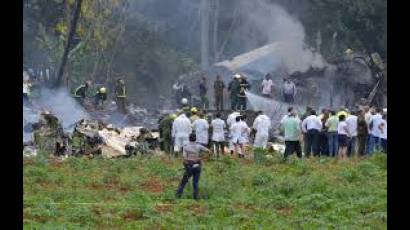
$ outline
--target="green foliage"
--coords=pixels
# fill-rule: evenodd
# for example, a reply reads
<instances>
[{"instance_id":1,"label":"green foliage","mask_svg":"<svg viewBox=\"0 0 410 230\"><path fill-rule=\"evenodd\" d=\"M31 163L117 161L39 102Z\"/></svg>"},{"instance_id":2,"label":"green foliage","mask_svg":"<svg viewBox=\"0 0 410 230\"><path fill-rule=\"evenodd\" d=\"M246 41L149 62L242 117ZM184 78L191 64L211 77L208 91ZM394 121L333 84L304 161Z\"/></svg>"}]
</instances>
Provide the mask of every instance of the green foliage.
<instances>
[{"instance_id":1,"label":"green foliage","mask_svg":"<svg viewBox=\"0 0 410 230\"><path fill-rule=\"evenodd\" d=\"M383 166L386 161L386 155L377 154L368 159L340 162L328 159L324 161L308 159L274 163L270 165L250 163L242 160L223 157L217 160L205 162L200 181L200 201L192 200L192 183L188 184L181 199L175 199L175 191L183 173L180 160L171 160L154 157L137 157L126 159L109 160L99 159L71 158L59 163L50 160L46 162L36 159L24 159L24 204L23 208L25 229L30 227L42 229L143 229L147 228L228 229L253 229L257 228L290 229L336 229L343 225L346 229L386 229L387 205L387 172Z\"/></svg>"}]
</instances>

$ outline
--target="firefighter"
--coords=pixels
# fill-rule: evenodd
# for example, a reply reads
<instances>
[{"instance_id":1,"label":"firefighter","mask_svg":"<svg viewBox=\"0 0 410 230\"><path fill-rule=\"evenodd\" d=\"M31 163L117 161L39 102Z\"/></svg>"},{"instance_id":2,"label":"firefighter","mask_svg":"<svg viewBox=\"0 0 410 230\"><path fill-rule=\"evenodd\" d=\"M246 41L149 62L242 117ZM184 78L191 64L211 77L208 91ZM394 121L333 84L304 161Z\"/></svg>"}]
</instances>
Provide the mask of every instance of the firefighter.
<instances>
[{"instance_id":1,"label":"firefighter","mask_svg":"<svg viewBox=\"0 0 410 230\"><path fill-rule=\"evenodd\" d=\"M245 92L250 89L250 86L248 82L244 76L241 76L240 81L239 79L240 84L240 88L238 96L238 101L239 99L238 106L237 110L245 111L247 108L247 99L246 94Z\"/></svg>"},{"instance_id":2,"label":"firefighter","mask_svg":"<svg viewBox=\"0 0 410 230\"><path fill-rule=\"evenodd\" d=\"M83 84L76 88L75 92L74 93L74 97L78 100L80 104L84 104L86 98L88 97L89 91L91 87L91 81L85 81L84 84Z\"/></svg>"},{"instance_id":3,"label":"firefighter","mask_svg":"<svg viewBox=\"0 0 410 230\"><path fill-rule=\"evenodd\" d=\"M125 114L126 112L126 97L127 99L126 93L126 89L124 81L125 80L119 79L118 78L115 90L116 102L118 108L120 112Z\"/></svg>"},{"instance_id":4,"label":"firefighter","mask_svg":"<svg viewBox=\"0 0 410 230\"><path fill-rule=\"evenodd\" d=\"M95 95L95 107L98 108L103 108L104 104L104 103L107 99L107 91L105 87L100 87Z\"/></svg>"}]
</instances>

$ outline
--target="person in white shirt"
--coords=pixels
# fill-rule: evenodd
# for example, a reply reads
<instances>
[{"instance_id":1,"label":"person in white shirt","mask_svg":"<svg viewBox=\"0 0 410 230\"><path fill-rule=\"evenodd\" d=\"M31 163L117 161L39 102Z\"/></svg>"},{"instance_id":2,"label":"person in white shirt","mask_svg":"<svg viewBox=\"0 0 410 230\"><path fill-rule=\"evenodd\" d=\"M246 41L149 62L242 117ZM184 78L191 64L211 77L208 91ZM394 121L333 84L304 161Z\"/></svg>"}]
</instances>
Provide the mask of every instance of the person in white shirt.
<instances>
[{"instance_id":1,"label":"person in white shirt","mask_svg":"<svg viewBox=\"0 0 410 230\"><path fill-rule=\"evenodd\" d=\"M380 131L378 127L382 119L382 117L381 113L382 109L378 108L376 110L376 114L372 116L369 125L370 135L369 146L369 154L373 154L375 151L379 150L379 143Z\"/></svg>"},{"instance_id":2,"label":"person in white shirt","mask_svg":"<svg viewBox=\"0 0 410 230\"><path fill-rule=\"evenodd\" d=\"M338 143L339 149L338 156L339 154L339 159L343 159L342 160L347 158L347 150L348 142L350 135L348 126L345 120L347 120L346 119L345 115L339 115L338 134Z\"/></svg>"},{"instance_id":3,"label":"person in white shirt","mask_svg":"<svg viewBox=\"0 0 410 230\"><path fill-rule=\"evenodd\" d=\"M288 77L284 78L284 82L282 91L285 102L289 103L293 103L296 93L296 87L294 83L288 78L286 78Z\"/></svg>"},{"instance_id":4,"label":"person in white shirt","mask_svg":"<svg viewBox=\"0 0 410 230\"><path fill-rule=\"evenodd\" d=\"M204 115L202 113L198 113L199 117L199 119L196 119L192 124L193 130L195 130L196 138L196 142L204 146L204 147L208 147L208 136L209 130L208 132L209 126L208 121L204 119Z\"/></svg>"},{"instance_id":5,"label":"person in white shirt","mask_svg":"<svg viewBox=\"0 0 410 230\"><path fill-rule=\"evenodd\" d=\"M238 151L238 146L239 146L241 151L241 155L243 155L245 153L244 149L244 145L246 142L246 138L244 137L244 133L249 133L249 128L246 123L242 121L242 117L241 116L237 116L235 120L236 120L236 124L235 122L230 128L231 136L231 140L234 145L234 155L237 155Z\"/></svg>"},{"instance_id":6,"label":"person in white shirt","mask_svg":"<svg viewBox=\"0 0 410 230\"><path fill-rule=\"evenodd\" d=\"M345 121L348 127L350 135L351 135L349 140L348 145L347 154L349 157L355 154L356 154L357 132L358 117L357 116L358 112L353 110L351 114L347 116L346 121Z\"/></svg>"},{"instance_id":7,"label":"person in white shirt","mask_svg":"<svg viewBox=\"0 0 410 230\"><path fill-rule=\"evenodd\" d=\"M233 112L228 116L227 121L228 122L226 122L229 129L231 128L234 123L236 123L236 117L240 116L240 113L235 111ZM234 146L231 140L233 139L231 138L233 137L229 136L229 149L231 153L231 156L234 152ZM229 134L230 136L230 133Z\"/></svg>"},{"instance_id":8,"label":"person in white shirt","mask_svg":"<svg viewBox=\"0 0 410 230\"><path fill-rule=\"evenodd\" d=\"M386 153L387 153L387 114L385 114L382 116L382 120L380 122L378 127L380 131L380 144L383 152Z\"/></svg>"},{"instance_id":9,"label":"person in white shirt","mask_svg":"<svg viewBox=\"0 0 410 230\"><path fill-rule=\"evenodd\" d=\"M254 143L253 147L266 149L267 143L269 136L269 130L271 127L271 121L269 117L265 115L264 115L262 111L258 111L257 114L259 115L255 118L252 128L257 131L256 132Z\"/></svg>"},{"instance_id":10,"label":"person in white shirt","mask_svg":"<svg viewBox=\"0 0 410 230\"><path fill-rule=\"evenodd\" d=\"M320 151L319 146L319 132L321 131L322 127L322 123L320 119L316 116L316 112L315 110L311 110L310 112L310 116L307 117L303 120L302 125L302 131L307 134L306 139L306 143L304 144L308 146L306 148L307 152L305 154L308 158L311 154L311 152L313 152L313 156L318 156Z\"/></svg>"},{"instance_id":11,"label":"person in white shirt","mask_svg":"<svg viewBox=\"0 0 410 230\"><path fill-rule=\"evenodd\" d=\"M212 119L211 126L213 131L212 134L212 139L214 147L214 155L216 151L216 153L218 158L219 158L220 151L223 155L224 153L224 146L225 136L224 129L226 128L226 124L225 123L221 118L221 114L217 112L216 117L213 121Z\"/></svg>"},{"instance_id":12,"label":"person in white shirt","mask_svg":"<svg viewBox=\"0 0 410 230\"><path fill-rule=\"evenodd\" d=\"M174 121L172 125L172 137L174 140L174 153L176 157L181 150L182 152L182 147L189 142L189 136L192 132L191 123L189 119L183 111Z\"/></svg>"},{"instance_id":13,"label":"person in white shirt","mask_svg":"<svg viewBox=\"0 0 410 230\"><path fill-rule=\"evenodd\" d=\"M265 77L265 78L262 82L261 87L262 85L262 96L269 98L273 97L272 96L272 92L273 82L271 78L271 75L268 73Z\"/></svg>"}]
</instances>

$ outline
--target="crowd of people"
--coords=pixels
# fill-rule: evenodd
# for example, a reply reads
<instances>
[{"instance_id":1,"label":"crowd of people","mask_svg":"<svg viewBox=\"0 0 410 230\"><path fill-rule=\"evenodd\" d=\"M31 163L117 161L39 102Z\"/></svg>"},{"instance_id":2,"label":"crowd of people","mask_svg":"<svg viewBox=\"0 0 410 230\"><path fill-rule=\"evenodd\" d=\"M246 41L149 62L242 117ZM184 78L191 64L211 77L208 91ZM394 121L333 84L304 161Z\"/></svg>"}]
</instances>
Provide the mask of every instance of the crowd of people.
<instances>
[{"instance_id":1,"label":"crowd of people","mask_svg":"<svg viewBox=\"0 0 410 230\"><path fill-rule=\"evenodd\" d=\"M377 151L387 152L387 109L364 106L356 110L350 111L343 107L338 111L323 108L319 116L314 109L307 107L305 113L299 116L294 108L289 107L287 113L280 121L280 128L284 136L285 143L284 160L295 152L298 158L302 158L304 153L305 157L318 156L338 157L341 161L353 156L360 156L371 155ZM201 172L201 152L213 153L218 159L221 153L223 156L226 142L232 156L244 157L247 153L245 146L250 144L250 135L254 132L253 148L267 149L272 120L261 111L258 111L251 127L246 123L245 116L238 111L232 112L226 120L221 119L221 113L218 112L210 123L202 112L193 107L190 111L182 110L176 115L171 115L168 119L164 119L171 128L169 136L173 141L173 151L175 156L182 153L185 172L176 192L176 197L180 198L189 179L193 176L193 199L199 199L199 180ZM160 136L164 137L163 129ZM227 130L229 135L224 135Z\"/></svg>"},{"instance_id":2,"label":"crowd of people","mask_svg":"<svg viewBox=\"0 0 410 230\"><path fill-rule=\"evenodd\" d=\"M306 157L319 156L339 157L341 159L356 155L361 156L370 155L377 151L387 152L387 112L379 108L364 106L359 109L351 111L342 106L338 111L323 108L319 115L314 109L307 107L305 113L300 115L290 106L288 112L280 121L280 129L285 141L285 147L284 158L295 152L298 157L302 157L302 151ZM252 146L258 148L266 149L272 128L272 120L260 110L257 115L252 124L246 123L246 116L239 111L233 111L224 121L220 112L215 113L211 120L203 111L194 107L190 109L185 108L176 114L168 116L160 121L160 128L163 150L171 152L176 156L183 151L184 146L189 142L189 134L195 133L197 143L205 147L213 149L214 154L218 157L225 152L225 145L229 150L231 155L241 157L246 155L246 146Z\"/></svg>"}]
</instances>

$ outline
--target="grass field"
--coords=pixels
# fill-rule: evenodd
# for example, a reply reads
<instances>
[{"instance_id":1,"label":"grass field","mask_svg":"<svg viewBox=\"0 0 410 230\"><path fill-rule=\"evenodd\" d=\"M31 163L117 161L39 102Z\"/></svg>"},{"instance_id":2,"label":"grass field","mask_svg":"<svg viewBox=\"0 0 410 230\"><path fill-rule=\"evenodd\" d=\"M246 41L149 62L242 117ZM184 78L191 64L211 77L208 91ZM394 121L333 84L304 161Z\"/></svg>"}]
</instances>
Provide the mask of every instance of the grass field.
<instances>
[{"instance_id":1,"label":"grass field","mask_svg":"<svg viewBox=\"0 0 410 230\"><path fill-rule=\"evenodd\" d=\"M350 229L387 229L387 157L383 154L377 154L368 159L353 159L343 162L328 158L303 160L292 159L288 162L284 163L274 158L262 164L256 164L248 160L225 158L217 160L211 159L204 163L200 184L201 201L192 200L192 185L187 186L182 199L174 199L175 191L183 172L180 160L171 160L166 157L138 157L127 159L106 160L100 159L70 158L62 162L42 157L34 159L24 159L24 207L23 212L25 229Z\"/></svg>"}]
</instances>

